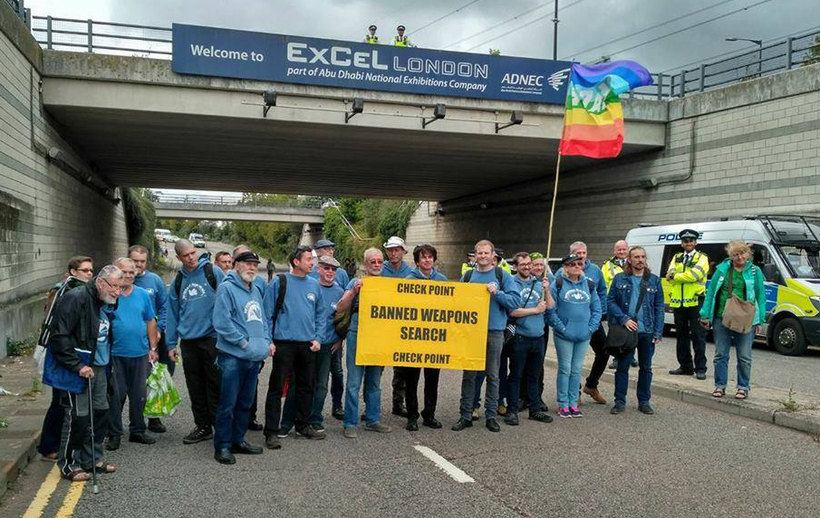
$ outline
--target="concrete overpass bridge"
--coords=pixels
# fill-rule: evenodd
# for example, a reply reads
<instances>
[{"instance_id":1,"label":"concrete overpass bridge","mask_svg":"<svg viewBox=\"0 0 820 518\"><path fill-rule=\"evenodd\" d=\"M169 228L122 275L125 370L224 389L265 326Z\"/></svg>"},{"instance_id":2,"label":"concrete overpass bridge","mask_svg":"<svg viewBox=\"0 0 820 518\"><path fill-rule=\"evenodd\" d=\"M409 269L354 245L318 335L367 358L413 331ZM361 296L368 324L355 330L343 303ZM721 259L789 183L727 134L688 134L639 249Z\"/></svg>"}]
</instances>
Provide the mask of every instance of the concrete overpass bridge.
<instances>
[{"instance_id":1,"label":"concrete overpass bridge","mask_svg":"<svg viewBox=\"0 0 820 518\"><path fill-rule=\"evenodd\" d=\"M243 202L239 199L218 196L198 195L186 196L162 196L154 203L157 219L186 219L220 221L246 221L292 223L321 226L324 221L324 211L321 207L299 206L293 204L273 205L261 205Z\"/></svg>"},{"instance_id":2,"label":"concrete overpass bridge","mask_svg":"<svg viewBox=\"0 0 820 518\"><path fill-rule=\"evenodd\" d=\"M327 194L420 199L444 201L549 176L554 168L563 122L563 106L521 102L495 101L326 87L174 74L168 60L44 50L42 98L45 109L64 129L110 185L308 194ZM624 103L628 129L623 154L625 158L665 146L666 102L634 99ZM422 119L433 117L433 106L444 103L447 117L423 128ZM498 125L508 122L514 110L523 113L523 123L497 132ZM345 122L354 97L364 99L364 111ZM277 92L276 105L264 114L263 92ZM562 166L571 169L591 163L583 158L565 158Z\"/></svg>"}]
</instances>

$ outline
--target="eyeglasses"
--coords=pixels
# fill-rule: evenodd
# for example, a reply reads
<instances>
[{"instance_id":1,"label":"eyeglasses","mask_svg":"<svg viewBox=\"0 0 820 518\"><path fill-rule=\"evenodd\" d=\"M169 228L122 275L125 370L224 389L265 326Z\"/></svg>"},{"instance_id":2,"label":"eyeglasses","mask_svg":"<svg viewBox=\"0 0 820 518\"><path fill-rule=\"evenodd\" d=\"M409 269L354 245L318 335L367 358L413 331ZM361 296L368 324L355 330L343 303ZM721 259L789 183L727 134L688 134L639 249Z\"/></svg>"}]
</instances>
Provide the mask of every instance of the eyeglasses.
<instances>
[{"instance_id":1,"label":"eyeglasses","mask_svg":"<svg viewBox=\"0 0 820 518\"><path fill-rule=\"evenodd\" d=\"M567 263L566 266L577 267L581 267L583 266L583 262L579 261L573 261L575 262Z\"/></svg>"},{"instance_id":2,"label":"eyeglasses","mask_svg":"<svg viewBox=\"0 0 820 518\"><path fill-rule=\"evenodd\" d=\"M75 271L86 273L93 273L93 268L79 268Z\"/></svg>"},{"instance_id":3,"label":"eyeglasses","mask_svg":"<svg viewBox=\"0 0 820 518\"><path fill-rule=\"evenodd\" d=\"M117 292L117 291L121 292L124 288L121 286L115 286L110 283L107 279L101 277L99 278L108 285L113 291Z\"/></svg>"}]
</instances>

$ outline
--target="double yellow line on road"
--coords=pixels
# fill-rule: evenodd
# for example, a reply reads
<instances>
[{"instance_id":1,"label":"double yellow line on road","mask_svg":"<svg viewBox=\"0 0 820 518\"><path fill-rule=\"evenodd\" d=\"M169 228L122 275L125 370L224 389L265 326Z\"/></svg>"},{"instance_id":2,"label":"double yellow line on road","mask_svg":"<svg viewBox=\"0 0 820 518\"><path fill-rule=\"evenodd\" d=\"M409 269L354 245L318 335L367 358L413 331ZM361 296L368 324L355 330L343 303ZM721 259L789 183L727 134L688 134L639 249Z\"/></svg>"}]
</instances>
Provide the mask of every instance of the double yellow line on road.
<instances>
[{"instance_id":1,"label":"double yellow line on road","mask_svg":"<svg viewBox=\"0 0 820 518\"><path fill-rule=\"evenodd\" d=\"M31 503L23 515L23 518L38 518L42 517L45 510L52 495L56 489L61 479L60 470L55 465L48 474ZM57 512L54 516L58 518L69 518L72 516L77 504L81 497L86 481L81 482L73 482L63 500L62 504Z\"/></svg>"}]
</instances>

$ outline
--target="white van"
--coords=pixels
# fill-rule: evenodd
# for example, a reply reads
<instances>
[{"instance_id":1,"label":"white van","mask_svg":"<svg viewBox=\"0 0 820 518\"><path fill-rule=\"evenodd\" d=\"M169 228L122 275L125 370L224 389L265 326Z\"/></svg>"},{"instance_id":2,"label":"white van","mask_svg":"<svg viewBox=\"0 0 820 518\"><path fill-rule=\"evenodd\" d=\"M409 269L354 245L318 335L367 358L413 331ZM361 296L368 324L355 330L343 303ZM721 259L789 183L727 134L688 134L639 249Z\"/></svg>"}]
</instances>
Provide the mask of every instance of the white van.
<instances>
[{"instance_id":1,"label":"white van","mask_svg":"<svg viewBox=\"0 0 820 518\"><path fill-rule=\"evenodd\" d=\"M201 234L197 233L190 233L188 239L196 248L205 248L206 244L204 238Z\"/></svg>"},{"instance_id":2,"label":"white van","mask_svg":"<svg viewBox=\"0 0 820 518\"><path fill-rule=\"evenodd\" d=\"M171 236L171 231L168 229L155 228L154 235L157 240L163 242L167 242L169 237Z\"/></svg>"},{"instance_id":3,"label":"white van","mask_svg":"<svg viewBox=\"0 0 820 518\"><path fill-rule=\"evenodd\" d=\"M663 278L674 255L681 251L678 233L687 227L700 232L697 249L709 257L710 264L709 279L716 265L726 258L725 246L731 239L741 239L752 245L752 262L764 273L766 292L766 324L761 337L783 355L802 355L809 345L820 345L820 218L811 216L761 215L741 219L659 226L643 225L628 232L626 239L630 246L641 246L646 248L648 267ZM673 316L669 307L668 283L664 280L664 288L667 305L665 323L673 325Z\"/></svg>"}]
</instances>

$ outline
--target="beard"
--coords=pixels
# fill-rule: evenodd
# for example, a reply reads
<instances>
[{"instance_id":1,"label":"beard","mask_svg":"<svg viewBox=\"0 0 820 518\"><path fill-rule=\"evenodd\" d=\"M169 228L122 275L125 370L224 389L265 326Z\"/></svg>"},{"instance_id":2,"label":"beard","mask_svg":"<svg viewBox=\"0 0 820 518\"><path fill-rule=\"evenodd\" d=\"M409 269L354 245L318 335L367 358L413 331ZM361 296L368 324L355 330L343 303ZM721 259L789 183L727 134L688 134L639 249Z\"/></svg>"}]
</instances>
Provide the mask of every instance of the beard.
<instances>
[{"instance_id":1,"label":"beard","mask_svg":"<svg viewBox=\"0 0 820 518\"><path fill-rule=\"evenodd\" d=\"M106 294L102 294L100 298L105 303L111 305L115 304L117 300L116 296Z\"/></svg>"},{"instance_id":2,"label":"beard","mask_svg":"<svg viewBox=\"0 0 820 518\"><path fill-rule=\"evenodd\" d=\"M245 271L240 274L242 280L248 283L252 283L254 279L256 276L256 274L250 271Z\"/></svg>"}]
</instances>

